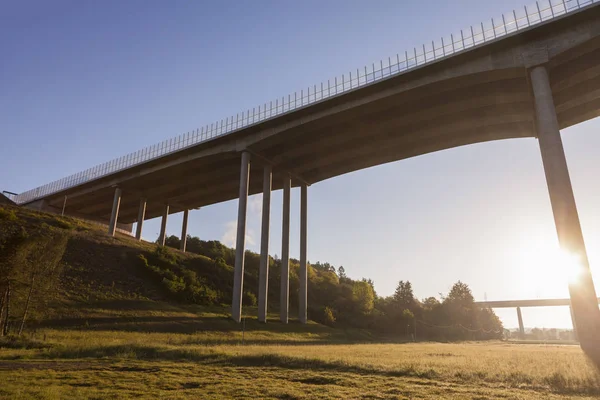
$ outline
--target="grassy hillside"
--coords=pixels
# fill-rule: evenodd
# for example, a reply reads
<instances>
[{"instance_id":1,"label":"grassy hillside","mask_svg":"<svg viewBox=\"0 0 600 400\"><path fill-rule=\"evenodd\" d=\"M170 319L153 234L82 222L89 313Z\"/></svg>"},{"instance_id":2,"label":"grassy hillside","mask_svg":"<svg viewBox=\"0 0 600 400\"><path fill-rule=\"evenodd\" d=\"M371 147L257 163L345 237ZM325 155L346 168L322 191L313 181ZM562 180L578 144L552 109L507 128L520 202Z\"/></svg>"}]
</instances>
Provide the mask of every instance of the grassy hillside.
<instances>
[{"instance_id":1,"label":"grassy hillside","mask_svg":"<svg viewBox=\"0 0 600 400\"><path fill-rule=\"evenodd\" d=\"M0 206L0 275L0 309L10 303L11 329L19 325L19 316L27 316L28 326L85 326L123 322L124 318L136 318L136 324L145 324L153 330L161 330L161 322L171 323L180 317L181 329L191 322L185 318L205 312L226 318L232 296L234 250L216 241L203 241L195 237L189 237L187 254L168 246L178 247L178 237L168 237L166 248L137 240L127 235L108 236L102 227L71 218L37 212L7 205ZM337 269L328 263L308 264L308 319L333 327L358 329L412 341L416 335L422 339L451 340L471 340L496 339L502 337L502 324L492 311L476 306L469 286L458 281L442 301L432 297L420 301L414 297L411 282L400 280L395 295L385 298L376 295L373 282L367 279L355 280L348 277L342 266ZM247 250L244 273L243 314L253 320L256 313L259 267L259 255ZM281 260L269 257L269 310L277 321L281 276ZM289 271L290 315L294 316L298 306L299 278L299 261L291 258ZM1 303L10 294L11 301Z\"/></svg>"},{"instance_id":2,"label":"grassy hillside","mask_svg":"<svg viewBox=\"0 0 600 400\"><path fill-rule=\"evenodd\" d=\"M60 271L56 285L33 302L29 312L26 327L33 331L44 328L133 331L187 333L202 331L215 331L228 334L218 336L226 341L239 341L242 331L264 331L265 327L256 320L257 310L252 304L255 298L245 299L244 315L246 320L242 326L229 320L229 305L233 273L233 268L221 258L215 260L205 256L160 248L155 244L140 242L126 235L118 234L113 238L106 234L105 228L79 220L6 205L0 206L0 243L16 231L22 230L42 236L64 234L68 239L60 261ZM303 326L292 318L290 324L270 323L268 327L281 340L307 340L311 342L322 340L370 340L370 334L360 330L338 330L313 322ZM13 289L12 311L14 328L23 311L22 306L27 287ZM247 273L246 285L252 285L253 273L252 268ZM278 314L271 314L271 320L278 321Z\"/></svg>"}]
</instances>

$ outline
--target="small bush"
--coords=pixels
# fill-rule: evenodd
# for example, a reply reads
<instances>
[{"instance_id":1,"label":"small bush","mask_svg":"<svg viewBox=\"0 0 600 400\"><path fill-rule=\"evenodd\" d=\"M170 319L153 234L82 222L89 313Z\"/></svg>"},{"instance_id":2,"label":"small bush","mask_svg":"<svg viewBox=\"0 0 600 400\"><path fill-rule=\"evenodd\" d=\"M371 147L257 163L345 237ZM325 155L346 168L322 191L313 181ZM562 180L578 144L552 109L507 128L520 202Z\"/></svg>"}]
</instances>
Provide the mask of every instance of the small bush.
<instances>
[{"instance_id":1,"label":"small bush","mask_svg":"<svg viewBox=\"0 0 600 400\"><path fill-rule=\"evenodd\" d=\"M243 299L243 303L250 306L256 306L257 304L257 299L255 295L251 292L247 291L244 294Z\"/></svg>"},{"instance_id":2,"label":"small bush","mask_svg":"<svg viewBox=\"0 0 600 400\"><path fill-rule=\"evenodd\" d=\"M176 255L167 247L165 246L157 246L157 247L154 252L154 256L158 258L158 260L169 264L175 264L177 259Z\"/></svg>"},{"instance_id":3,"label":"small bush","mask_svg":"<svg viewBox=\"0 0 600 400\"><path fill-rule=\"evenodd\" d=\"M0 209L0 220L11 221L16 221L18 218L14 210L9 210L1 208Z\"/></svg>"},{"instance_id":4,"label":"small bush","mask_svg":"<svg viewBox=\"0 0 600 400\"><path fill-rule=\"evenodd\" d=\"M75 229L75 226L69 222L63 220L57 219L55 225L56 227L67 230L71 230Z\"/></svg>"},{"instance_id":5,"label":"small bush","mask_svg":"<svg viewBox=\"0 0 600 400\"><path fill-rule=\"evenodd\" d=\"M179 280L172 280L165 277L162 281L163 284L168 291L173 294L177 294L185 290L185 283L184 283Z\"/></svg>"}]
</instances>

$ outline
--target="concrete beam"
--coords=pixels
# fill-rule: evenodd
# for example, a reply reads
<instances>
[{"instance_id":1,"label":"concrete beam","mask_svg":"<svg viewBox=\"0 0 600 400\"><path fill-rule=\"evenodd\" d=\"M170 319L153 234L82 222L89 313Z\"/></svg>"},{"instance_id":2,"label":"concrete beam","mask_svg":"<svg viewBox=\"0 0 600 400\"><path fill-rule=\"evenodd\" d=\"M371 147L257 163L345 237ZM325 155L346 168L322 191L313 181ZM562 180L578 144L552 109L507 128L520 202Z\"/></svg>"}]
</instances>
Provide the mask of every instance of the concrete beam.
<instances>
[{"instance_id":1,"label":"concrete beam","mask_svg":"<svg viewBox=\"0 0 600 400\"><path fill-rule=\"evenodd\" d=\"M495 308L534 307L544 307L567 306L571 304L571 299L528 299L526 300L513 300L491 301L478 301L474 303L481 307L491 308ZM596 300L600 303L600 297Z\"/></svg>"},{"instance_id":2,"label":"concrete beam","mask_svg":"<svg viewBox=\"0 0 600 400\"><path fill-rule=\"evenodd\" d=\"M121 199L121 190L118 186L115 190L111 215L109 223L108 233L110 236L114 236L118 219L118 216Z\"/></svg>"},{"instance_id":3,"label":"concrete beam","mask_svg":"<svg viewBox=\"0 0 600 400\"><path fill-rule=\"evenodd\" d=\"M548 73L545 66L536 66L529 72L534 96L538 138L545 173L559 242L562 249L578 260L577 265L564 267L577 268L575 272L578 276L577 281L569 284L571 303L582 348L597 362L600 362L600 312L597 301L597 297L590 271L588 259L563 147Z\"/></svg>"},{"instance_id":4,"label":"concrete beam","mask_svg":"<svg viewBox=\"0 0 600 400\"><path fill-rule=\"evenodd\" d=\"M272 167L269 165L265 165L263 175L263 194L262 215L261 238L260 266L259 273L258 309L258 318L259 322L266 322L267 318L269 260L269 241L270 219L270 209L272 182Z\"/></svg>"},{"instance_id":5,"label":"concrete beam","mask_svg":"<svg viewBox=\"0 0 600 400\"><path fill-rule=\"evenodd\" d=\"M187 235L188 220L189 210L185 209L183 213L182 231L181 235L180 244L180 250L184 252L186 251Z\"/></svg>"},{"instance_id":6,"label":"concrete beam","mask_svg":"<svg viewBox=\"0 0 600 400\"><path fill-rule=\"evenodd\" d=\"M301 187L300 227L300 257L299 280L299 319L301 323L306 324L307 322L307 285L308 281L307 272L307 202L307 187L304 183Z\"/></svg>"},{"instance_id":7,"label":"concrete beam","mask_svg":"<svg viewBox=\"0 0 600 400\"><path fill-rule=\"evenodd\" d=\"M166 231L167 223L169 212L169 205L165 203L161 222L161 226L160 230L159 241L160 246L164 246L166 241Z\"/></svg>"},{"instance_id":8,"label":"concrete beam","mask_svg":"<svg viewBox=\"0 0 600 400\"><path fill-rule=\"evenodd\" d=\"M141 197L140 201L137 219L136 234L136 238L139 242L141 240L143 225L145 217L146 207L146 199Z\"/></svg>"},{"instance_id":9,"label":"concrete beam","mask_svg":"<svg viewBox=\"0 0 600 400\"><path fill-rule=\"evenodd\" d=\"M246 222L248 191L251 154L243 151L241 159L240 182L239 191L238 214L237 228L236 249L234 273L233 298L232 301L232 319L237 322L241 322L242 310L243 285L244 271L245 245Z\"/></svg>"},{"instance_id":10,"label":"concrete beam","mask_svg":"<svg viewBox=\"0 0 600 400\"><path fill-rule=\"evenodd\" d=\"M282 242L281 265L281 281L280 304L280 320L284 323L288 324L289 310L289 242L290 220L290 203L291 179L289 175L284 178L283 191L283 204L282 227Z\"/></svg>"}]
</instances>

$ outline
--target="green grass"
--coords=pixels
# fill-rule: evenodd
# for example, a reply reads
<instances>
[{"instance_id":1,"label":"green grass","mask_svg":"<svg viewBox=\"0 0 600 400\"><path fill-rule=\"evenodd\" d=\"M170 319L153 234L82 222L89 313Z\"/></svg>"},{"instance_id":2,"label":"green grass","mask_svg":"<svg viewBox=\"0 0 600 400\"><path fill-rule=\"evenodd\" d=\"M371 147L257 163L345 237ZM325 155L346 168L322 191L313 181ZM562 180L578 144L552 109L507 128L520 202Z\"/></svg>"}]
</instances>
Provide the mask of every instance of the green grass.
<instances>
[{"instance_id":1,"label":"green grass","mask_svg":"<svg viewBox=\"0 0 600 400\"><path fill-rule=\"evenodd\" d=\"M152 253L157 245L136 241L124 235L109 238L104 228L75 219L8 206L0 206L0 231L13 222L29 229L43 224L70 232L70 241L63 259L66 268L54 296L36 307L24 336L0 338L0 398L16 399L109 398L119 399L192 398L300 399L321 398L344 399L367 398L375 399L420 398L486 399L491 398L525 399L600 398L600 375L587 360L578 346L504 343L393 343L358 329L336 329L312 322L304 326L293 320L287 326L278 322L258 323L256 307L244 307L245 324L237 324L230 320L228 306L201 306L169 301L161 288L132 262L141 253ZM202 266L211 259L174 251L178 260L195 260ZM274 313L270 320L278 321Z\"/></svg>"},{"instance_id":2,"label":"green grass","mask_svg":"<svg viewBox=\"0 0 600 400\"><path fill-rule=\"evenodd\" d=\"M250 320L243 334L240 327L217 315L203 314L206 320L223 330L204 330L189 334L168 332L156 333L108 330L41 329L26 339L3 339L0 351L0 398L61 398L65 396L83 398L154 398L161 397L301 399L310 398L467 398L476 399L499 398L598 398L600 394L600 377L577 346L507 344L502 342L449 344L435 343L358 343L359 337L315 324L308 325L271 323L265 326Z\"/></svg>"}]
</instances>

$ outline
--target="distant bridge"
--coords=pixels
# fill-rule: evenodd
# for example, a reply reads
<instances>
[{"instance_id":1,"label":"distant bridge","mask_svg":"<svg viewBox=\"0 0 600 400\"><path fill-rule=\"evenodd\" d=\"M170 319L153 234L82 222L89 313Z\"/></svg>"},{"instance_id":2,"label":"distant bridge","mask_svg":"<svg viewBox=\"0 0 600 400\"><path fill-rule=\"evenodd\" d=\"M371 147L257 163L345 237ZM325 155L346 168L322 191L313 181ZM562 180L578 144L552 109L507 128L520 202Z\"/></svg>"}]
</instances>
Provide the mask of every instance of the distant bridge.
<instances>
[{"instance_id":1,"label":"distant bridge","mask_svg":"<svg viewBox=\"0 0 600 400\"><path fill-rule=\"evenodd\" d=\"M488 308L516 308L517 312L519 327L519 333L521 338L523 338L525 334L524 325L521 311L521 307L546 307L567 306L570 308L573 326L573 330L576 336L576 326L575 321L571 307L571 299L530 299L528 300L515 300L493 301L479 301L474 303L480 306ZM598 298L598 303L600 303L600 298Z\"/></svg>"},{"instance_id":2,"label":"distant bridge","mask_svg":"<svg viewBox=\"0 0 600 400\"><path fill-rule=\"evenodd\" d=\"M165 243L167 215L183 211L182 247L184 251L189 209L239 198L232 318L241 321L247 194L263 193L259 303L259 320L266 321L270 201L272 189L283 189L282 268L280 319L287 323L289 311L289 245L290 187L301 186L301 206L299 320L307 321L307 188L310 184L368 167L459 146L495 140L532 137L538 138L561 248L577 254L583 263L580 288L571 287L571 300L580 332L588 332L591 342L600 340L592 332L600 332L600 317L559 130L600 116L600 0L546 0L521 10L401 54L278 99L199 129L12 197L15 202L31 207L107 222L111 236L119 224L131 231L131 223L137 222L136 238L141 239L143 220L162 216L160 242Z\"/></svg>"}]
</instances>

